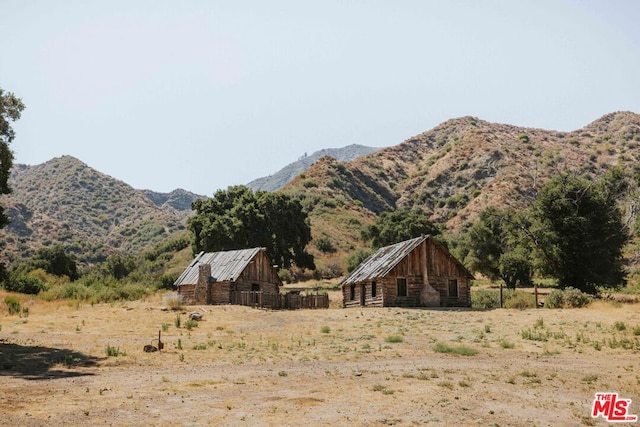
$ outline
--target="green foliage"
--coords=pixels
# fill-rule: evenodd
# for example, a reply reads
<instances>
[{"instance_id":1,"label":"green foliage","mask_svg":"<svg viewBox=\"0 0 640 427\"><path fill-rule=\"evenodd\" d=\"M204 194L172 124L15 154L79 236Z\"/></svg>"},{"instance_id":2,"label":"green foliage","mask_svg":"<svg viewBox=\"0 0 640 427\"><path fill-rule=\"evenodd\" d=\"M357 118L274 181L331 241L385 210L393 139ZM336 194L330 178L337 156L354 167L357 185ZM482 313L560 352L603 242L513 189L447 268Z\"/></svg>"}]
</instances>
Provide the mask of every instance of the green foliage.
<instances>
[{"instance_id":1,"label":"green foliage","mask_svg":"<svg viewBox=\"0 0 640 427\"><path fill-rule=\"evenodd\" d=\"M150 261L154 261L158 259L161 255L174 253L188 247L191 243L189 237L185 235L181 235L174 238L163 241L159 243L152 249L146 252L144 255L145 258Z\"/></svg>"},{"instance_id":2,"label":"green foliage","mask_svg":"<svg viewBox=\"0 0 640 427\"><path fill-rule=\"evenodd\" d=\"M501 339L499 343L502 348L507 349L511 349L515 347L515 344L505 339Z\"/></svg>"},{"instance_id":3,"label":"green foliage","mask_svg":"<svg viewBox=\"0 0 640 427\"><path fill-rule=\"evenodd\" d=\"M526 292L518 291L510 291L503 294L504 300L503 304L504 308L513 308L518 309L535 308L535 299L534 295Z\"/></svg>"},{"instance_id":4,"label":"green foliage","mask_svg":"<svg viewBox=\"0 0 640 427\"><path fill-rule=\"evenodd\" d=\"M318 249L319 250L324 253L333 253L337 252L335 247L331 241L327 236L322 236L317 239L314 239L315 244Z\"/></svg>"},{"instance_id":5,"label":"green foliage","mask_svg":"<svg viewBox=\"0 0 640 427\"><path fill-rule=\"evenodd\" d=\"M61 277L64 276L71 280L76 280L80 277L76 262L76 257L72 254L68 254L66 250L60 245L55 245L51 247L45 247L38 250L35 256L29 259L25 259L15 264L12 270L12 274L25 275L34 270L41 269L50 274Z\"/></svg>"},{"instance_id":6,"label":"green foliage","mask_svg":"<svg viewBox=\"0 0 640 427\"><path fill-rule=\"evenodd\" d=\"M164 289L171 290L175 289L174 284L178 277L178 276L179 275L176 274L172 275L164 275L160 276L159 281L157 285L159 290L160 289Z\"/></svg>"},{"instance_id":7,"label":"green foliage","mask_svg":"<svg viewBox=\"0 0 640 427\"><path fill-rule=\"evenodd\" d=\"M563 300L563 291L559 289L553 289L545 298L544 303L544 307L551 309L558 308L562 308L564 303Z\"/></svg>"},{"instance_id":8,"label":"green foliage","mask_svg":"<svg viewBox=\"0 0 640 427\"><path fill-rule=\"evenodd\" d=\"M92 303L138 300L150 294L154 289L141 283L127 282L120 282L112 278L108 279L92 277L88 277L77 281L51 286L38 295L45 300L72 299L78 301L86 301Z\"/></svg>"},{"instance_id":9,"label":"green foliage","mask_svg":"<svg viewBox=\"0 0 640 427\"><path fill-rule=\"evenodd\" d=\"M383 212L377 218L374 224L367 227L362 231L362 239L365 241L371 241L374 248L378 248L390 245L424 235L438 235L440 232L424 213L414 210L399 210L391 212Z\"/></svg>"},{"instance_id":10,"label":"green foliage","mask_svg":"<svg viewBox=\"0 0 640 427\"><path fill-rule=\"evenodd\" d=\"M11 274L4 284L5 290L27 294L37 294L46 288L46 284L36 277L29 274L21 273L16 274Z\"/></svg>"},{"instance_id":11,"label":"green foliage","mask_svg":"<svg viewBox=\"0 0 640 427\"><path fill-rule=\"evenodd\" d=\"M126 356L126 353L119 350L119 347L117 348L110 345L107 345L106 349L105 347L105 352L107 356L112 357Z\"/></svg>"},{"instance_id":12,"label":"green foliage","mask_svg":"<svg viewBox=\"0 0 640 427\"><path fill-rule=\"evenodd\" d=\"M134 256L122 256L117 254L109 256L103 266L105 272L113 277L118 280L122 279L128 276L136 267L136 262Z\"/></svg>"},{"instance_id":13,"label":"green foliage","mask_svg":"<svg viewBox=\"0 0 640 427\"><path fill-rule=\"evenodd\" d=\"M600 180L595 182L564 173L558 174L542 187L530 209L519 212L489 208L481 213L478 220L454 243L454 252L470 270L479 272L492 280L503 279L508 288L514 289L518 285L531 285L534 268L543 276L557 279L561 287L573 286L581 291L596 293L597 286L616 287L624 284L622 249L628 238L617 201L627 190L628 184L622 169L613 167Z\"/></svg>"},{"instance_id":14,"label":"green foliage","mask_svg":"<svg viewBox=\"0 0 640 427\"><path fill-rule=\"evenodd\" d=\"M11 169L13 165L13 153L9 146L15 137L15 133L10 124L11 121L15 121L19 119L25 107L21 100L12 93L3 91L0 87L0 195L11 193L8 182ZM4 210L0 205L0 229L7 224L8 220L4 214Z\"/></svg>"},{"instance_id":15,"label":"green foliage","mask_svg":"<svg viewBox=\"0 0 640 427\"><path fill-rule=\"evenodd\" d=\"M570 308L581 308L586 306L590 304L593 299L590 295L583 292L578 289L569 287L562 290L562 303L563 307Z\"/></svg>"},{"instance_id":16,"label":"green foliage","mask_svg":"<svg viewBox=\"0 0 640 427\"><path fill-rule=\"evenodd\" d=\"M556 176L541 189L531 209L531 221L527 234L535 244L539 258L538 266L543 274L557 278L561 287L572 286L582 291L595 293L597 285L608 287L617 287L624 283L624 272L622 262L622 247L628 241L617 200L621 193L625 191L627 184L623 172L617 168L611 168L603 178L596 182L563 173Z\"/></svg>"},{"instance_id":17,"label":"green foliage","mask_svg":"<svg viewBox=\"0 0 640 427\"><path fill-rule=\"evenodd\" d=\"M218 190L211 199L194 201L192 206L197 214L189 220L189 228L194 236L193 251L218 251L259 247L265 247L272 262L287 269L294 263L297 267L315 269L313 257L304 250L312 238L307 216L299 201L285 194L262 191L255 192L244 186L233 186L225 190Z\"/></svg>"},{"instance_id":18,"label":"green foliage","mask_svg":"<svg viewBox=\"0 0 640 427\"><path fill-rule=\"evenodd\" d=\"M59 286L53 287L40 293L39 297L45 300L49 301L63 299L67 299L79 301L86 301L90 300L93 294L92 289L77 281L76 282L72 282Z\"/></svg>"},{"instance_id":19,"label":"green foliage","mask_svg":"<svg viewBox=\"0 0 640 427\"><path fill-rule=\"evenodd\" d=\"M617 331L625 331L627 328L625 323L620 321L616 321L614 324L614 329Z\"/></svg>"},{"instance_id":20,"label":"green foliage","mask_svg":"<svg viewBox=\"0 0 640 427\"><path fill-rule=\"evenodd\" d=\"M18 299L12 296L9 296L5 297L4 301L7 306L8 311L10 315L17 314L19 314L21 310L21 305Z\"/></svg>"},{"instance_id":21,"label":"green foliage","mask_svg":"<svg viewBox=\"0 0 640 427\"><path fill-rule=\"evenodd\" d=\"M488 290L481 290L479 291L471 291L471 307L475 309L494 309L500 307L500 299L498 291Z\"/></svg>"},{"instance_id":22,"label":"green foliage","mask_svg":"<svg viewBox=\"0 0 640 427\"><path fill-rule=\"evenodd\" d=\"M568 287L562 290L558 289L553 290L545 297L544 306L547 308L580 308L589 304L592 300L591 296L579 290L572 287Z\"/></svg>"},{"instance_id":23,"label":"green foliage","mask_svg":"<svg viewBox=\"0 0 640 427\"><path fill-rule=\"evenodd\" d=\"M190 330L198 326L198 321L192 319L188 319L184 324L184 328L185 328L188 330Z\"/></svg>"},{"instance_id":24,"label":"green foliage","mask_svg":"<svg viewBox=\"0 0 640 427\"><path fill-rule=\"evenodd\" d=\"M470 228L455 244L454 252L471 271L480 272L491 280L502 279L508 288L513 289L518 285L525 286L531 284L532 273L531 252L528 246L528 242L521 236L520 225L524 220L523 215L519 214L512 210L502 210L494 208L488 208L480 214L478 219Z\"/></svg>"},{"instance_id":25,"label":"green foliage","mask_svg":"<svg viewBox=\"0 0 640 427\"><path fill-rule=\"evenodd\" d=\"M291 283L294 281L294 277L292 275L290 270L286 269L279 269L278 272L278 276L283 283Z\"/></svg>"},{"instance_id":26,"label":"green foliage","mask_svg":"<svg viewBox=\"0 0 640 427\"><path fill-rule=\"evenodd\" d=\"M390 335L385 338L385 342L390 343L400 343L404 341L404 338L400 335Z\"/></svg>"},{"instance_id":27,"label":"green foliage","mask_svg":"<svg viewBox=\"0 0 640 427\"><path fill-rule=\"evenodd\" d=\"M459 355L466 356L472 356L477 355L478 351L472 348L467 347L463 346L451 346L441 342L437 342L433 349L436 353L442 353Z\"/></svg>"}]
</instances>

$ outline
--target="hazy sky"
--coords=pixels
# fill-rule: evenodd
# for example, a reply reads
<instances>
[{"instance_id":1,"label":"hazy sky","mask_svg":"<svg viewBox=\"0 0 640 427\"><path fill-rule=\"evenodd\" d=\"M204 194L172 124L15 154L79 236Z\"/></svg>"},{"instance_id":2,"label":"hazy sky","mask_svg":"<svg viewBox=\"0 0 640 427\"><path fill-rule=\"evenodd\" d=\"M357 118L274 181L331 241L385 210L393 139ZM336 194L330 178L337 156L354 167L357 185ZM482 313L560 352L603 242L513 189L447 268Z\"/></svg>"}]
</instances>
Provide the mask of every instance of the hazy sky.
<instances>
[{"instance_id":1,"label":"hazy sky","mask_svg":"<svg viewBox=\"0 0 640 427\"><path fill-rule=\"evenodd\" d=\"M18 163L37 164L68 153L92 167L139 188L165 192L180 187L203 195L276 172L305 153L357 143L370 146L393 146L450 118L469 115L493 122L566 131L578 129L609 112L628 110L640 113L640 0L429 1L322 0L314 1L76 0L0 0L0 87L21 97L28 108L14 127L18 135L12 146Z\"/></svg>"}]
</instances>

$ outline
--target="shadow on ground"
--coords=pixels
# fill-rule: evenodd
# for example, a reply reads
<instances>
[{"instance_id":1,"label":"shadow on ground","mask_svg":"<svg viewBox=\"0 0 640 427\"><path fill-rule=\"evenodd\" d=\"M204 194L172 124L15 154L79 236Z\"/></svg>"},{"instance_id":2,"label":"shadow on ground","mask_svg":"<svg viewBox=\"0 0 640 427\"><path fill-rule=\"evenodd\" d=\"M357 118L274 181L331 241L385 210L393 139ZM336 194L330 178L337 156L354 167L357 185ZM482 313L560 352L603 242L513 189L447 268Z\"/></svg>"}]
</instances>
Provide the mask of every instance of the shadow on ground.
<instances>
[{"instance_id":1,"label":"shadow on ground","mask_svg":"<svg viewBox=\"0 0 640 427\"><path fill-rule=\"evenodd\" d=\"M80 368L95 367L100 359L67 349L52 348L40 346L21 345L0 340L0 377L8 376L19 377L32 380L50 379L94 375Z\"/></svg>"}]
</instances>

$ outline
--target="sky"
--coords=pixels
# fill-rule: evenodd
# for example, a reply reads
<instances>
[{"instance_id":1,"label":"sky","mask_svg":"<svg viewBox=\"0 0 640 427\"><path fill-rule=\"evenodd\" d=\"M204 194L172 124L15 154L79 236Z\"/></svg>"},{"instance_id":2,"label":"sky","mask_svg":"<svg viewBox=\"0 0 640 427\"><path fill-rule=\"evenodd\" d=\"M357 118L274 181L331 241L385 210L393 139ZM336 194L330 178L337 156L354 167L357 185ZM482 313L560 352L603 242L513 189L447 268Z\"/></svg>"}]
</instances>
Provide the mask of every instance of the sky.
<instances>
[{"instance_id":1,"label":"sky","mask_svg":"<svg viewBox=\"0 0 640 427\"><path fill-rule=\"evenodd\" d=\"M640 111L640 2L635 0L406 0L238 1L194 0L0 0L0 88L21 98L27 107L13 127L18 135L12 144L16 163L35 165L62 155L72 155L92 167L138 188L164 192L180 188L204 195L274 173L307 153L355 144L377 147L396 145L453 117L472 116L492 122L571 132L613 111Z\"/></svg>"}]
</instances>

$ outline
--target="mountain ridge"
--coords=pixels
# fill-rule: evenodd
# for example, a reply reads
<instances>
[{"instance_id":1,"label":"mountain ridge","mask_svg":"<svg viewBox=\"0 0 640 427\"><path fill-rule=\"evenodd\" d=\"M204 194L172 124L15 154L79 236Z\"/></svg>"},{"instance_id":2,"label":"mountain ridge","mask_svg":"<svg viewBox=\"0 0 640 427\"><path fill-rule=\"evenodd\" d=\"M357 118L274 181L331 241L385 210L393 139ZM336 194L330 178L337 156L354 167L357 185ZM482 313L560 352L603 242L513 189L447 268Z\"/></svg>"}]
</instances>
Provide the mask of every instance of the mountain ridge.
<instances>
[{"instance_id":1,"label":"mountain ridge","mask_svg":"<svg viewBox=\"0 0 640 427\"><path fill-rule=\"evenodd\" d=\"M255 191L262 190L273 192L280 189L292 180L296 176L305 171L318 160L323 157L328 156L332 157L340 161L347 161L352 160L360 156L365 155L380 149L380 148L369 147L357 144L353 144L340 148L330 148L317 151L308 156L306 154L298 160L287 165L272 175L255 179L245 185Z\"/></svg>"},{"instance_id":2,"label":"mountain ridge","mask_svg":"<svg viewBox=\"0 0 640 427\"><path fill-rule=\"evenodd\" d=\"M75 157L62 155L36 166L17 165L13 168L10 178L11 194L3 196L0 203L4 208L10 222L0 233L0 237L4 241L2 255L5 261L11 262L18 256L31 256L38 248L58 243L63 244L76 255L81 263L99 263L112 253L128 253L140 251L185 228L187 217L191 214L190 205L188 210L182 209L186 206L185 198L200 197L183 190L176 190L159 199L160 192L149 195L145 190L137 190L122 181L93 169Z\"/></svg>"},{"instance_id":3,"label":"mountain ridge","mask_svg":"<svg viewBox=\"0 0 640 427\"><path fill-rule=\"evenodd\" d=\"M597 177L614 165L622 166L631 177L640 158L640 115L630 112L617 112L605 115L575 131L563 132L488 122L468 116L448 120L430 130L411 137L400 143L344 163L324 158L283 188L284 192L300 197L309 211L313 237L332 240L337 250L328 256L329 264L338 263L355 250L367 249L360 239L360 230L373 222L376 215L383 211L399 209L417 209L454 235L466 228L484 208L491 206L525 208L532 202L540 188L556 173L565 171ZM313 255L327 257L317 249Z\"/></svg>"},{"instance_id":4,"label":"mountain ridge","mask_svg":"<svg viewBox=\"0 0 640 427\"><path fill-rule=\"evenodd\" d=\"M632 112L616 112L607 114L574 131L564 132L489 122L470 116L453 118L397 144L376 150L348 161L340 161L331 156L322 156L278 191L300 199L308 213L314 240L309 247L323 276L345 272L346 258L357 250L369 249L359 236L363 228L373 223L378 213L398 209L418 209L451 235L459 234L488 206L527 208L547 179L562 170L597 178L613 165L621 166L630 177L637 170L640 159L640 115ZM199 195L180 189L167 193L135 189L127 184L93 169L72 156L63 156L35 166L15 165L10 182L14 192L0 198L11 223L0 232L1 256L10 262L22 256L30 256L40 247L61 243L85 263L98 263L111 253L135 253L185 230L191 202ZM629 257L640 261L640 251L633 249Z\"/></svg>"}]
</instances>

